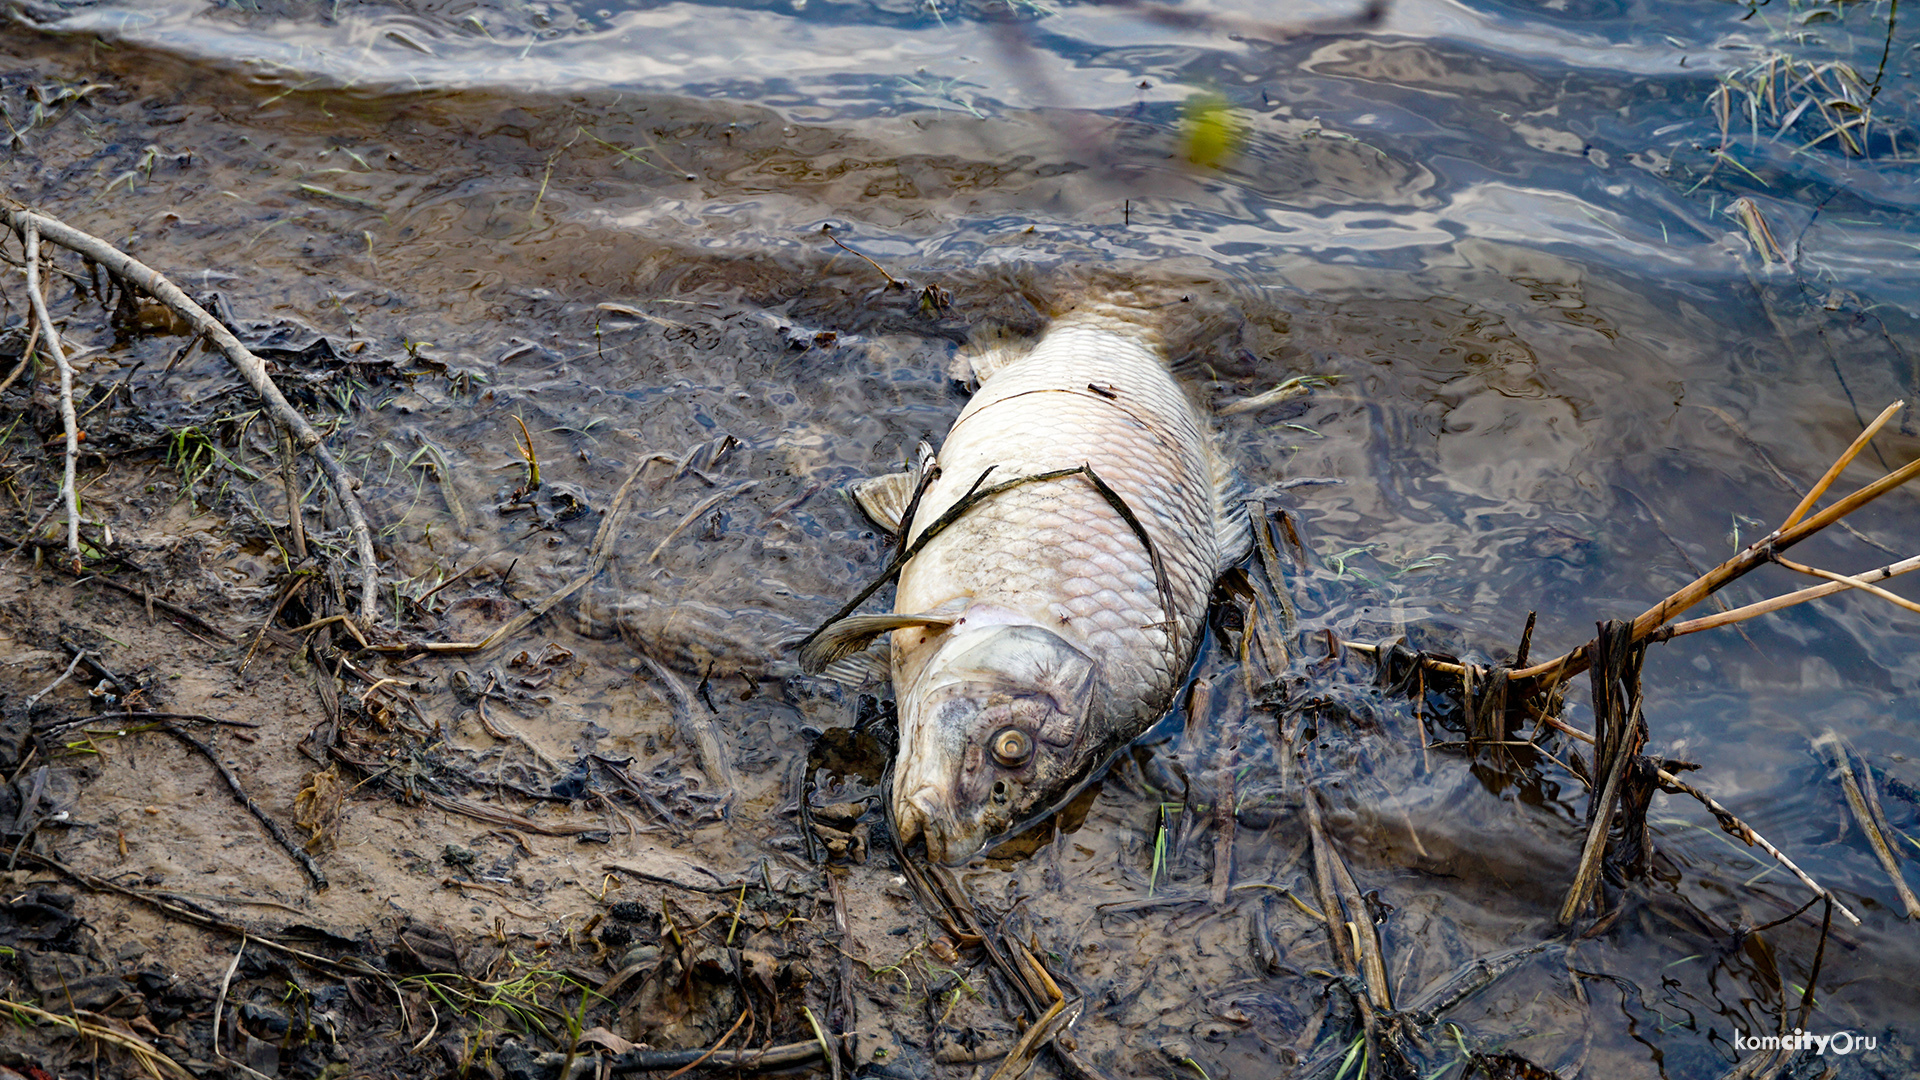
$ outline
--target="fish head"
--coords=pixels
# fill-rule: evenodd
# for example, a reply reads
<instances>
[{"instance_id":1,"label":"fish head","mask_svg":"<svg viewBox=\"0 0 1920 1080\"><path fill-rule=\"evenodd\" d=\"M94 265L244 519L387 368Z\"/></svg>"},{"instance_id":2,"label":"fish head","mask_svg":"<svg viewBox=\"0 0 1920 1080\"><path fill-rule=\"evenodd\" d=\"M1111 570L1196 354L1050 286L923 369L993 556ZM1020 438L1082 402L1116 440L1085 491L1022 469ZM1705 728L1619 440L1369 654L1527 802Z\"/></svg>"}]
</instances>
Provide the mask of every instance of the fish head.
<instances>
[{"instance_id":1,"label":"fish head","mask_svg":"<svg viewBox=\"0 0 1920 1080\"><path fill-rule=\"evenodd\" d=\"M1096 664L1090 656L1048 628L1029 624L973 626L951 633L899 700L901 744L895 770L892 803L894 825L903 844L924 836L930 858L951 865L964 862L1001 837L1051 809L1075 789L1106 749L1094 709Z\"/></svg>"}]
</instances>

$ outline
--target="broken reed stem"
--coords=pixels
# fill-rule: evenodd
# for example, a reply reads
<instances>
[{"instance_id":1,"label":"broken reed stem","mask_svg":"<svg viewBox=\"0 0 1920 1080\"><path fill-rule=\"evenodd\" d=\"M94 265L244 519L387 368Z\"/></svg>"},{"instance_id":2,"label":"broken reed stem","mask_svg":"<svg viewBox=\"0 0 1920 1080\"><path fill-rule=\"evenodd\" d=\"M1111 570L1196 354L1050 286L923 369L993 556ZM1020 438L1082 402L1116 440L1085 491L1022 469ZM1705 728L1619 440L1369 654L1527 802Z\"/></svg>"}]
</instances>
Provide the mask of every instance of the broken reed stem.
<instances>
[{"instance_id":1,"label":"broken reed stem","mask_svg":"<svg viewBox=\"0 0 1920 1080\"><path fill-rule=\"evenodd\" d=\"M1334 873L1335 885L1349 918L1347 925L1358 954L1358 962L1373 1006L1383 1012L1393 1009L1390 986L1378 933L1363 894L1359 889L1343 856L1328 843L1329 863ZM1317 798L1317 793L1309 791L1308 798Z\"/></svg>"},{"instance_id":2,"label":"broken reed stem","mask_svg":"<svg viewBox=\"0 0 1920 1080\"><path fill-rule=\"evenodd\" d=\"M229 329L160 273L98 237L12 202L5 210L7 223L25 238L31 229L42 238L78 253L137 286L181 317L220 349L300 448L318 460L348 520L350 531L361 565L361 618L370 627L377 619L379 570L367 517L355 491L353 480L313 426L287 400L272 379L265 366Z\"/></svg>"},{"instance_id":3,"label":"broken reed stem","mask_svg":"<svg viewBox=\"0 0 1920 1080\"><path fill-rule=\"evenodd\" d=\"M1828 571L1776 556L1774 561L1786 568L1806 575L1825 579L1849 587L1859 589L1906 609L1920 614L1920 605L1876 586Z\"/></svg>"},{"instance_id":4,"label":"broken reed stem","mask_svg":"<svg viewBox=\"0 0 1920 1080\"><path fill-rule=\"evenodd\" d=\"M1589 904L1600 875L1615 813L1621 797L1628 767L1644 747L1648 732L1643 718L1640 670L1645 647L1631 643L1631 627L1617 621L1603 624L1594 640L1599 657L1592 671L1592 705L1595 716L1592 769L1600 786L1590 794L1587 829L1577 873L1558 914L1559 925L1570 925Z\"/></svg>"},{"instance_id":5,"label":"broken reed stem","mask_svg":"<svg viewBox=\"0 0 1920 1080\"><path fill-rule=\"evenodd\" d=\"M1686 794L1702 804L1716 819L1724 832L1745 844L1759 847L1789 871L1819 899L1824 899L1855 925L1859 925L1861 920L1828 890L1804 872L1790 858L1742 819L1704 792L1664 769L1657 769L1656 777L1662 789L1670 793ZM1549 726L1573 738L1592 744L1593 736L1548 715L1545 720Z\"/></svg>"},{"instance_id":6,"label":"broken reed stem","mask_svg":"<svg viewBox=\"0 0 1920 1080\"><path fill-rule=\"evenodd\" d=\"M989 1080L1019 1080L1028 1073L1041 1049L1056 1037L1075 1016L1068 1011L1068 1002L1063 998L1056 1001L1020 1036Z\"/></svg>"},{"instance_id":7,"label":"broken reed stem","mask_svg":"<svg viewBox=\"0 0 1920 1080\"><path fill-rule=\"evenodd\" d=\"M1637 643L1653 634L1671 619L1748 572L1775 559L1778 554L1920 474L1920 460L1915 460L1863 487L1816 514L1782 526L1661 601L1634 620L1632 640ZM1535 680L1556 674L1562 678L1584 672L1591 665L1595 644L1591 641L1556 659L1512 672L1513 681ZM1826 489L1816 485L1815 495Z\"/></svg>"},{"instance_id":8,"label":"broken reed stem","mask_svg":"<svg viewBox=\"0 0 1920 1080\"><path fill-rule=\"evenodd\" d=\"M1904 399L1890 404L1858 435L1844 452L1827 470L1783 522L1781 528L1790 528L1805 515L1851 462L1862 452L1873 437L1904 405Z\"/></svg>"},{"instance_id":9,"label":"broken reed stem","mask_svg":"<svg viewBox=\"0 0 1920 1080\"><path fill-rule=\"evenodd\" d=\"M1360 968L1355 955L1354 942L1346 935L1341 905L1335 886L1335 876L1331 866L1329 841L1312 788L1304 788L1303 808L1308 821L1316 898L1324 917L1334 958L1346 975L1358 977Z\"/></svg>"},{"instance_id":10,"label":"broken reed stem","mask_svg":"<svg viewBox=\"0 0 1920 1080\"><path fill-rule=\"evenodd\" d=\"M78 450L78 427L73 400L73 371L65 353L42 294L39 279L39 230L30 216L22 225L16 225L21 234L25 251L25 274L29 300L38 329L37 334L54 360L59 374L59 402L65 437L64 469L61 492L65 505L67 524L67 551L72 566L77 573L82 567L78 534L79 519L75 473Z\"/></svg>"},{"instance_id":11,"label":"broken reed stem","mask_svg":"<svg viewBox=\"0 0 1920 1080\"><path fill-rule=\"evenodd\" d=\"M1920 556L1916 556L1847 578L1836 578L1834 583L1810 587L1770 599L1698 619L1672 624L1648 636L1649 640L1656 641L1728 625L1839 592L1860 585L1886 580L1920 568Z\"/></svg>"},{"instance_id":12,"label":"broken reed stem","mask_svg":"<svg viewBox=\"0 0 1920 1080\"><path fill-rule=\"evenodd\" d=\"M1759 847L1791 873L1818 898L1826 900L1853 924L1858 925L1862 921L1827 889L1809 876L1788 856L1747 823L1710 796L1661 767L1655 773L1661 788L1670 793L1686 794L1702 804L1715 818L1724 832L1745 844ZM1591 745L1595 741L1593 736L1550 715L1541 717L1550 728Z\"/></svg>"}]
</instances>

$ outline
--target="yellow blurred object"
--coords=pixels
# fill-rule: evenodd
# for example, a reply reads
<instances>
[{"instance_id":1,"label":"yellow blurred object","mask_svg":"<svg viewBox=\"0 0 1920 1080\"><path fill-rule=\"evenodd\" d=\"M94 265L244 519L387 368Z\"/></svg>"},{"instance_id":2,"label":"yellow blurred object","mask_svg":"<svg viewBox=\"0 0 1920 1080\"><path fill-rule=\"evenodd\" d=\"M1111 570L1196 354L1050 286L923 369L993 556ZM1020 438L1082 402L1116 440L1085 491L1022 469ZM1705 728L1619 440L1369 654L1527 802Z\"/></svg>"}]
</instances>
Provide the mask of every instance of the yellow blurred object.
<instances>
[{"instance_id":1,"label":"yellow blurred object","mask_svg":"<svg viewBox=\"0 0 1920 1080\"><path fill-rule=\"evenodd\" d=\"M1184 104L1180 126L1181 156L1194 165L1206 168L1222 168L1238 150L1244 138L1244 129L1238 115L1221 96L1211 93L1197 93Z\"/></svg>"}]
</instances>

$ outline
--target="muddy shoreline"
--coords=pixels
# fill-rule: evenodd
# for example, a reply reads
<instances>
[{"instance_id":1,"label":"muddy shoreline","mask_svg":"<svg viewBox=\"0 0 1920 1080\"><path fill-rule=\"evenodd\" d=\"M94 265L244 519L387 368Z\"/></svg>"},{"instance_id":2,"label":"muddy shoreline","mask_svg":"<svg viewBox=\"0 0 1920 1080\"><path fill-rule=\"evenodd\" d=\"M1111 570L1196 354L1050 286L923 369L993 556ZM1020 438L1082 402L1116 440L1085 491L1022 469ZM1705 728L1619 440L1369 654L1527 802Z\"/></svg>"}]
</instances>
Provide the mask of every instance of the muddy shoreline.
<instances>
[{"instance_id":1,"label":"muddy shoreline","mask_svg":"<svg viewBox=\"0 0 1920 1080\"><path fill-rule=\"evenodd\" d=\"M1588 795L1561 760L1473 747L1467 719L1386 687L1350 640L1502 661L1531 610L1542 653L1585 641L1597 619L1629 617L1780 518L1858 428L1860 405L1911 393L1910 316L1811 291L1767 265L1727 289L1703 260L1657 284L1545 249L1467 238L1429 266L1378 268L1277 257L1231 269L1135 252L1113 174L1063 167L1046 125L983 128L962 113L813 125L748 101L299 88L80 36L9 30L0 43L0 96L18 133L0 173L13 197L94 231L167 272L235 328L353 472L382 563L376 644L473 641L540 607L599 565L584 587L487 653L361 649L331 617L356 610L357 570L339 510L310 462L294 462L234 371L168 315L60 255L47 293L79 364L86 569L59 569L60 418L46 369L0 393L0 781L0 997L89 1025L15 1012L0 1065L24 1076L143 1076L142 1044L200 1076L551 1076L569 1068L666 1075L717 1044L704 1072L988 1078L1049 1006L1037 969L1077 1003L1066 1042L1034 1059L1039 1075L1334 1076L1355 1049L1361 1011L1314 894L1314 831L1333 837L1379 939L1416 1074L1718 1076L1757 1059L1733 1042L1795 1018L1818 956L1818 1025L1880 1038L1838 1067L1849 1078L1913 1072L1912 929L1814 740L1830 727L1857 747L1894 832L1915 834L1912 620L1857 597L1648 654L1654 750L1702 762L1698 778L1864 916L1824 928L1800 886L1685 799L1654 796L1654 858L1592 939L1554 926L1579 853ZM1209 406L1250 398L1292 373L1338 377L1310 396L1222 418L1228 444L1289 539L1283 586L1300 619L1286 653L1250 679L1243 605L1264 570L1228 583L1181 711L1047 828L955 878L986 925L922 897L892 849L877 798L891 739L884 691L803 679L783 650L881 567L889 544L841 494L946 429L965 397L947 375L954 345L983 324L1032 329L1049 297L1105 277L1150 274L1192 297L1176 373ZM1282 155L1325 207L1428 174L1385 154L1318 137ZM1818 565L1875 566L1916 527L1905 495L1806 547ZM0 366L24 309L8 238ZM233 794L223 770L326 879L325 889ZM1890 466L1916 447L1905 421L1886 436ZM1803 1055L1775 1075L1814 1075L1825 1063ZM823 222L885 271L825 240ZM1176 174L1146 197L1199 190Z\"/></svg>"}]
</instances>

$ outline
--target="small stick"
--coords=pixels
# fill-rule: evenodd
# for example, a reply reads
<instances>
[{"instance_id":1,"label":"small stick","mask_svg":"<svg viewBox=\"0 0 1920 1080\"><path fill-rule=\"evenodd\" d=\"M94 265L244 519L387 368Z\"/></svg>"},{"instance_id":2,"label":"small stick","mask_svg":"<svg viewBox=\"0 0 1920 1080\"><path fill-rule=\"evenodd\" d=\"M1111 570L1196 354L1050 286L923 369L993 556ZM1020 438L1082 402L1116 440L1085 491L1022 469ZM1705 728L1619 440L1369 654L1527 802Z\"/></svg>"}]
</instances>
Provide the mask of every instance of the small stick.
<instances>
[{"instance_id":1,"label":"small stick","mask_svg":"<svg viewBox=\"0 0 1920 1080\"><path fill-rule=\"evenodd\" d=\"M822 225L822 232L834 243L842 249L869 263L886 278L889 288L905 288L905 282L895 278L880 264L870 257L852 248L841 241L832 233L830 225Z\"/></svg>"},{"instance_id":2,"label":"small stick","mask_svg":"<svg viewBox=\"0 0 1920 1080\"><path fill-rule=\"evenodd\" d=\"M25 249L25 271L29 300L47 350L54 360L60 377L60 408L65 435L65 455L62 488L67 520L67 549L71 564L77 573L81 566L78 532L79 521L75 475L78 450L78 428L73 401L73 373L41 293L38 272L39 259L39 231L34 220L29 216L21 228Z\"/></svg>"},{"instance_id":3,"label":"small stick","mask_svg":"<svg viewBox=\"0 0 1920 1080\"><path fill-rule=\"evenodd\" d=\"M288 584L282 591L273 608L262 624L249 647L238 670L241 675L245 674L258 648L273 627L274 620L278 618L285 606L301 590L305 583L305 579L296 579Z\"/></svg>"},{"instance_id":4,"label":"small stick","mask_svg":"<svg viewBox=\"0 0 1920 1080\"><path fill-rule=\"evenodd\" d=\"M149 721L172 720L207 723L249 729L260 728L261 724L253 721L235 720L201 714L169 712L143 712L123 711L71 717L44 725L39 729L44 733L51 733L78 726L105 722L124 721Z\"/></svg>"},{"instance_id":5,"label":"small stick","mask_svg":"<svg viewBox=\"0 0 1920 1080\"><path fill-rule=\"evenodd\" d=\"M666 1080L672 1080L697 1067L719 1052L738 1030L750 1013L744 1009L740 1016L723 1036L709 1049L699 1057L669 1074Z\"/></svg>"},{"instance_id":6,"label":"small stick","mask_svg":"<svg viewBox=\"0 0 1920 1080\"><path fill-rule=\"evenodd\" d=\"M1860 589L1908 610L1920 613L1920 605L1876 586L1825 570L1796 562L1776 555L1774 561L1786 568L1806 575L1822 578L1848 587Z\"/></svg>"},{"instance_id":7,"label":"small stick","mask_svg":"<svg viewBox=\"0 0 1920 1080\"><path fill-rule=\"evenodd\" d=\"M87 655L84 651L78 651L63 673L47 686L27 699L23 714L30 715L33 708L41 698L66 681L77 667Z\"/></svg>"},{"instance_id":8,"label":"small stick","mask_svg":"<svg viewBox=\"0 0 1920 1080\"><path fill-rule=\"evenodd\" d=\"M314 861L302 847L293 843L275 821L263 811L247 793L231 770L218 758L212 747L168 721L162 724L162 730L197 751L216 768L238 802L261 823L276 843L301 865L317 890L323 891L328 888L327 878Z\"/></svg>"},{"instance_id":9,"label":"small stick","mask_svg":"<svg viewBox=\"0 0 1920 1080\"><path fill-rule=\"evenodd\" d=\"M281 440L282 476L285 496L288 506L288 519L292 536L293 552L297 561L304 561L307 556L306 531L294 456L295 450L291 433L282 433L286 436Z\"/></svg>"},{"instance_id":10,"label":"small stick","mask_svg":"<svg viewBox=\"0 0 1920 1080\"><path fill-rule=\"evenodd\" d=\"M163 275L103 240L50 217L15 205L5 211L9 225L24 235L30 227L47 240L77 252L125 280L136 283L217 345L265 404L271 414L302 448L319 461L348 519L361 564L361 617L371 625L378 613L378 567L369 524L350 475L325 444L317 430L287 401L268 373L263 362L242 344L228 329Z\"/></svg>"},{"instance_id":11,"label":"small stick","mask_svg":"<svg viewBox=\"0 0 1920 1080\"><path fill-rule=\"evenodd\" d=\"M34 351L37 344L38 321L31 323L28 339L19 361L5 379L0 381L0 393L4 393L27 369L31 362Z\"/></svg>"},{"instance_id":12,"label":"small stick","mask_svg":"<svg viewBox=\"0 0 1920 1080\"><path fill-rule=\"evenodd\" d=\"M1234 811L1236 798L1235 779L1230 756L1227 764L1219 772L1221 790L1216 792L1214 811L1216 836L1215 840L1212 888L1212 899L1216 909L1224 909L1232 884L1237 821Z\"/></svg>"},{"instance_id":13,"label":"small stick","mask_svg":"<svg viewBox=\"0 0 1920 1080\"><path fill-rule=\"evenodd\" d=\"M1830 935L1832 908L1833 904L1824 911L1820 936L1805 988L1802 993L1801 1005L1798 1017L1798 1026L1806 1027L1814 1003L1814 992L1823 962L1826 946ZM1785 1026L1784 1012L1781 1019L1781 1028Z\"/></svg>"},{"instance_id":14,"label":"small stick","mask_svg":"<svg viewBox=\"0 0 1920 1080\"><path fill-rule=\"evenodd\" d=\"M853 952L855 945L852 927L848 916L841 872L829 867L825 874L833 910L833 923L841 938L833 1009L828 1010L828 1018L842 1033L839 1038L840 1047L851 1057L851 1033L857 1029L858 1021L853 989Z\"/></svg>"},{"instance_id":15,"label":"small stick","mask_svg":"<svg viewBox=\"0 0 1920 1080\"><path fill-rule=\"evenodd\" d=\"M1861 919L1853 913L1830 892L1805 873L1786 855L1743 821L1711 797L1661 768L1655 776L1666 791L1688 794L1700 802L1717 818L1723 830L1738 839L1759 847L1794 874L1797 879L1820 898L1829 901L1833 907L1855 925L1861 925Z\"/></svg>"}]
</instances>

